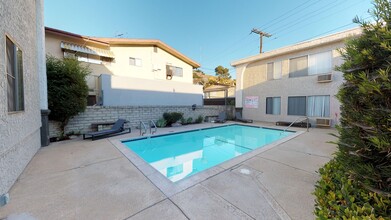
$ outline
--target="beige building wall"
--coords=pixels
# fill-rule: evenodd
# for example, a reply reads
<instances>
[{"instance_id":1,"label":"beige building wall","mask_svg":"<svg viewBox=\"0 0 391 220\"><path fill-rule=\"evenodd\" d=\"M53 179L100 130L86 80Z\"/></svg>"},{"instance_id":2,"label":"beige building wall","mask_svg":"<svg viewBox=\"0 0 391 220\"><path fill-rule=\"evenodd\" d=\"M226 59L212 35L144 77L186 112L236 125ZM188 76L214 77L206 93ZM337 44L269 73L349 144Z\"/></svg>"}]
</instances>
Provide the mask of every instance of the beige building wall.
<instances>
[{"instance_id":1,"label":"beige building wall","mask_svg":"<svg viewBox=\"0 0 391 220\"><path fill-rule=\"evenodd\" d=\"M37 28L43 28L43 24L35 19L40 16L38 13L42 13L43 0L26 0L24 1L0 1L0 87L0 188L0 201L2 195L8 192L18 177L35 154L41 145L40 130L41 124L39 79L38 66L38 49L37 42L41 40L37 38ZM6 37L10 38L22 51L23 68L24 110L15 112L8 112L8 102L7 89L8 89L6 65Z\"/></svg>"},{"instance_id":2,"label":"beige building wall","mask_svg":"<svg viewBox=\"0 0 391 220\"><path fill-rule=\"evenodd\" d=\"M233 63L237 71L236 108L243 108L243 117L250 119L269 122L286 121L292 122L301 116L296 116L288 115L288 97L295 96L305 96L330 95L330 116L326 118L332 119L332 126L339 122L340 114L340 103L335 97L343 80L343 74L333 69L343 63L343 60L337 49L344 47L344 40L349 36L359 34L359 30L354 30L350 32L334 35L328 38L312 41L280 49L266 53L256 56L237 61ZM317 81L318 75L313 75L298 77L289 77L289 60L292 58L324 52L332 50L332 82L320 83ZM281 115L266 114L266 97L281 97ZM277 62L282 61L282 77L279 79L268 79L267 72L267 64L271 62ZM258 104L257 108L246 108L244 103L247 96L254 96L258 97ZM315 124L315 119L321 117L310 117L311 124Z\"/></svg>"},{"instance_id":3,"label":"beige building wall","mask_svg":"<svg viewBox=\"0 0 391 220\"><path fill-rule=\"evenodd\" d=\"M87 42L87 41L80 39L63 35L54 34L50 32L46 31L45 40L46 54L53 56L57 58L64 58L64 52L61 47L61 42L67 42L76 44L81 45L86 45L107 50L109 50L109 47L98 43ZM98 77L102 74L112 74L111 70L107 67L110 67L111 63L100 64L96 64L92 63L82 62L82 63L90 68L92 73L87 78L87 83L90 90L89 95L98 95L98 87L97 89ZM100 60L101 59L97 56L90 55L89 57Z\"/></svg>"}]
</instances>

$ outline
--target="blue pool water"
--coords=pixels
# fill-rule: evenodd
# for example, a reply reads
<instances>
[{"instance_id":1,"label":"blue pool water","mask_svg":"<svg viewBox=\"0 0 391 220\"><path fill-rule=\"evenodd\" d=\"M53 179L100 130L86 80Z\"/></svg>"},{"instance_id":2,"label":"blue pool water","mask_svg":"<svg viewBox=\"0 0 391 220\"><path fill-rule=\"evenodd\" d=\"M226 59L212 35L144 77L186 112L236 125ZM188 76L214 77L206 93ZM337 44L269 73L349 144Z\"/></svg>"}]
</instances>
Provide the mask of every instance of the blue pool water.
<instances>
[{"instance_id":1,"label":"blue pool water","mask_svg":"<svg viewBox=\"0 0 391 220\"><path fill-rule=\"evenodd\" d=\"M133 151L161 173L173 182L177 181L214 166L228 160L280 139L292 134L292 132L285 132L281 134L281 130L276 130L258 127L238 125L230 125L228 126L218 127L173 134L126 141L122 142Z\"/></svg>"}]
</instances>

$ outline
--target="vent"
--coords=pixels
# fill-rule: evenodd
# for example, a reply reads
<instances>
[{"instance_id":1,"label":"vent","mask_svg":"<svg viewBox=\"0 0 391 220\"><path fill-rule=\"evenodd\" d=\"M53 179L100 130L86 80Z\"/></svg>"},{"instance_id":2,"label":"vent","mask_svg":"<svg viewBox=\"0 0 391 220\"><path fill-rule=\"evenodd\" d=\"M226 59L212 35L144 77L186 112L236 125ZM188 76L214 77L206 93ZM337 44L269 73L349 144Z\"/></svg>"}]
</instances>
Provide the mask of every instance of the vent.
<instances>
[{"instance_id":1,"label":"vent","mask_svg":"<svg viewBox=\"0 0 391 220\"><path fill-rule=\"evenodd\" d=\"M318 81L320 83L331 82L332 80L332 74L326 74L324 75L319 75L318 78L317 82Z\"/></svg>"},{"instance_id":2,"label":"vent","mask_svg":"<svg viewBox=\"0 0 391 220\"><path fill-rule=\"evenodd\" d=\"M317 127L330 127L331 125L331 119L322 118L318 118L317 120L316 118L316 123Z\"/></svg>"}]
</instances>

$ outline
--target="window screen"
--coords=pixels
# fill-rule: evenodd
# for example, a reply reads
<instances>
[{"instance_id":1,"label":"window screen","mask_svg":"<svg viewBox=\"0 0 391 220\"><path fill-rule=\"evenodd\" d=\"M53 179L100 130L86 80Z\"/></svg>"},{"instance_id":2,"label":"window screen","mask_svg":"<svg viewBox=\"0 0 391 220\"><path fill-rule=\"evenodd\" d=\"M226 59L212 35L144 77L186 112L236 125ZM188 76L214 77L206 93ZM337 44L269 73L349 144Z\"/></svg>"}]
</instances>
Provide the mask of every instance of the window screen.
<instances>
[{"instance_id":1,"label":"window screen","mask_svg":"<svg viewBox=\"0 0 391 220\"><path fill-rule=\"evenodd\" d=\"M308 74L308 56L303 56L301 57L293 58L289 60L289 77L294 77L307 76Z\"/></svg>"},{"instance_id":2,"label":"window screen","mask_svg":"<svg viewBox=\"0 0 391 220\"><path fill-rule=\"evenodd\" d=\"M281 98L279 97L267 97L266 100L266 114L280 115L281 103Z\"/></svg>"},{"instance_id":3,"label":"window screen","mask_svg":"<svg viewBox=\"0 0 391 220\"><path fill-rule=\"evenodd\" d=\"M298 115L305 116L306 114L306 97L304 96L298 96L294 97L288 97L288 115Z\"/></svg>"},{"instance_id":4,"label":"window screen","mask_svg":"<svg viewBox=\"0 0 391 220\"><path fill-rule=\"evenodd\" d=\"M274 63L272 62L270 63L268 63L267 66L267 80L272 80L273 78L274 67Z\"/></svg>"}]
</instances>

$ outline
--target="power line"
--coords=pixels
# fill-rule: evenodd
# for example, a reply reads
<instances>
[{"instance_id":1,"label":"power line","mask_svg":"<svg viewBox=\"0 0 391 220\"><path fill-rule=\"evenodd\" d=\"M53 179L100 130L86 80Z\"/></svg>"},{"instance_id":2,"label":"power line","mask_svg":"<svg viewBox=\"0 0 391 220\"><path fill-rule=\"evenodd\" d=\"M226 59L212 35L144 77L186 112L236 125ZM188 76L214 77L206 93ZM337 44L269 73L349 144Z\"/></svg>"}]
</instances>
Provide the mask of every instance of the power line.
<instances>
[{"instance_id":1,"label":"power line","mask_svg":"<svg viewBox=\"0 0 391 220\"><path fill-rule=\"evenodd\" d=\"M299 8L312 0L309 0L292 9L275 19L270 23L269 21L269 24L267 26L263 27L262 28L266 30L267 29L275 24L276 24L285 20L297 14L302 12L304 10L321 1L323 0L319 0L303 8L298 12L294 13L290 15L288 14L291 12ZM284 16L288 16L286 17L284 19Z\"/></svg>"},{"instance_id":2,"label":"power line","mask_svg":"<svg viewBox=\"0 0 391 220\"><path fill-rule=\"evenodd\" d=\"M322 7L308 13L304 16L299 19L294 21L294 23L291 22L281 26L273 31L275 35L275 33L281 30L290 29L298 24L302 23L302 22L307 20L318 15L326 12L335 7L340 5L338 1L339 0L337 0L332 3L338 3L333 5L331 4L329 4L330 7L325 7L327 8ZM319 12L321 13L316 13Z\"/></svg>"},{"instance_id":3,"label":"power line","mask_svg":"<svg viewBox=\"0 0 391 220\"><path fill-rule=\"evenodd\" d=\"M354 3L343 8L342 9L330 14L327 14L327 16L325 16L317 20L312 22L306 23L298 28L295 28L294 32L295 31L297 31L303 28L309 26L307 25L312 25L320 21L330 17L330 16L338 13L348 8L352 8L350 7L355 6L367 1L368 0L364 0L358 3ZM287 35L283 35L281 34L287 32L292 33L292 31L289 31L292 28L288 28L283 30L277 34L274 35L278 35L272 39L271 40L281 39L282 38L287 37ZM279 36L282 35L282 37ZM290 34L289 36L291 36Z\"/></svg>"}]
</instances>

